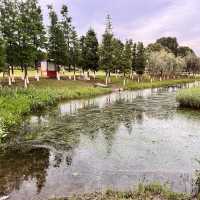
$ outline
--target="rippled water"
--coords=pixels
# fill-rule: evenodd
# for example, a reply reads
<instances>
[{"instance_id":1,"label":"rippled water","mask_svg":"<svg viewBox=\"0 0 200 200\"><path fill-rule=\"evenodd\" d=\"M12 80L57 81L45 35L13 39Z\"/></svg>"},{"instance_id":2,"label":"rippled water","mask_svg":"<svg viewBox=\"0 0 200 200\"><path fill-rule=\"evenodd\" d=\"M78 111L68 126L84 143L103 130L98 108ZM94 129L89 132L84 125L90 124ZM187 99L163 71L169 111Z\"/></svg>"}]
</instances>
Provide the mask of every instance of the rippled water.
<instances>
[{"instance_id":1,"label":"rippled water","mask_svg":"<svg viewBox=\"0 0 200 200\"><path fill-rule=\"evenodd\" d=\"M171 88L155 89L150 89L138 91L128 91L116 93L87 100L81 100L62 103L58 106L44 113L38 113L27 118L20 128L13 130L12 137L7 148L0 151L0 195L9 195L11 199L15 200L44 199L67 196L76 193L104 190L108 188L112 189L127 190L132 188L140 182L148 183L158 181L161 183L167 183L174 191L187 192L191 192L194 174L200 167L200 111L182 110L178 109L178 105L175 99L177 88L172 86Z\"/></svg>"}]
</instances>

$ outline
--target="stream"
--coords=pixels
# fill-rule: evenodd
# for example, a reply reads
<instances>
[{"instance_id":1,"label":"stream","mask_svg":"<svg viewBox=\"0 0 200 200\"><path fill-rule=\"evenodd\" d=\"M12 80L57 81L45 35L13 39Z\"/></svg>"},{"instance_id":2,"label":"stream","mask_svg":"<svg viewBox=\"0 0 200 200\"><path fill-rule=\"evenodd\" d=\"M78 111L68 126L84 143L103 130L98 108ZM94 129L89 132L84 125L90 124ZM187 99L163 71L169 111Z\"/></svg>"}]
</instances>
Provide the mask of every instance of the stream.
<instances>
[{"instance_id":1,"label":"stream","mask_svg":"<svg viewBox=\"0 0 200 200\"><path fill-rule=\"evenodd\" d=\"M200 171L200 112L187 109L180 109L176 100L176 93L180 88L193 86L195 83L174 87L118 92L90 99L78 100L63 102L55 107L51 108L44 112L35 113L27 117L22 124L11 131L8 143L5 148L0 148L0 197L7 194L11 200L27 200L50 199L56 197L63 197L79 193L87 193L109 189L125 191L135 188L140 183L148 184L146 183L158 182L162 184L166 184L174 191L192 193L195 189L195 178Z\"/></svg>"}]
</instances>

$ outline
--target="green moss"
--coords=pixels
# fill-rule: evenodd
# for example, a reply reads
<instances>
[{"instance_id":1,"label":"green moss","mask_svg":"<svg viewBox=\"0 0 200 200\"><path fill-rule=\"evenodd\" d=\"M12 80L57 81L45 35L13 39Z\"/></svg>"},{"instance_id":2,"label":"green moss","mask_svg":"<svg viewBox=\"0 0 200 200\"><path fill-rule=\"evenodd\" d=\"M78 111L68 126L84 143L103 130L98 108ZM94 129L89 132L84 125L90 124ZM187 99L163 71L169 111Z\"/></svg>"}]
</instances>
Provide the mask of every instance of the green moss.
<instances>
[{"instance_id":1,"label":"green moss","mask_svg":"<svg viewBox=\"0 0 200 200\"><path fill-rule=\"evenodd\" d=\"M192 88L188 89L185 89L181 90L177 93L177 97L176 97L178 102L179 102L181 107L188 107L200 109L200 88Z\"/></svg>"}]
</instances>

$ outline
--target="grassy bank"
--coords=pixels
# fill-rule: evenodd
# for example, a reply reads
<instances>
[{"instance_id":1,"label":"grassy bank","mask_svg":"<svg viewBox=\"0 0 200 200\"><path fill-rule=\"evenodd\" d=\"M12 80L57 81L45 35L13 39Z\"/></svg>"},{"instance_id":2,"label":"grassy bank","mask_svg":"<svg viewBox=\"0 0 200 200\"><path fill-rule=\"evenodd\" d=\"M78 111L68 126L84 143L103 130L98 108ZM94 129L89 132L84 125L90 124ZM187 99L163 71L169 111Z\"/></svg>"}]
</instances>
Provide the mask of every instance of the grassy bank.
<instances>
[{"instance_id":1,"label":"grassy bank","mask_svg":"<svg viewBox=\"0 0 200 200\"><path fill-rule=\"evenodd\" d=\"M120 192L108 191L104 193L96 193L88 194L66 198L56 199L51 199L54 200L101 200L148 200L190 200L193 198L188 195L175 193L169 190L169 189L158 184L153 184L145 186L139 185L139 186L137 191L124 192Z\"/></svg>"},{"instance_id":2,"label":"grassy bank","mask_svg":"<svg viewBox=\"0 0 200 200\"><path fill-rule=\"evenodd\" d=\"M200 88L192 88L188 89L180 90L177 94L177 100L180 104L181 107L187 107L200 109Z\"/></svg>"},{"instance_id":3,"label":"grassy bank","mask_svg":"<svg viewBox=\"0 0 200 200\"><path fill-rule=\"evenodd\" d=\"M111 89L95 88L85 83L79 83L81 82L47 80L42 80L36 83L36 82L27 89L23 89L22 87L4 88L0 89L0 125L1 127L0 132L2 132L2 127L8 128L21 122L23 116L31 112L40 110L57 103L62 100L67 100L83 98L92 97L103 94L111 92Z\"/></svg>"},{"instance_id":4,"label":"grassy bank","mask_svg":"<svg viewBox=\"0 0 200 200\"><path fill-rule=\"evenodd\" d=\"M142 81L138 83L136 80L133 81L129 79L129 80L126 81L126 85L124 88L123 82L123 78L117 78L114 76L111 77L111 83L108 85L115 87L123 88L126 90L134 90L141 89L154 88L163 87L172 86L180 84L188 83L193 82L196 80L200 80L200 78L195 78L197 79L191 78L174 79L166 80L161 80L163 81L156 80L152 82L150 82L150 80L145 79ZM98 76L98 80L102 81L101 82L105 81L105 77L101 76Z\"/></svg>"}]
</instances>

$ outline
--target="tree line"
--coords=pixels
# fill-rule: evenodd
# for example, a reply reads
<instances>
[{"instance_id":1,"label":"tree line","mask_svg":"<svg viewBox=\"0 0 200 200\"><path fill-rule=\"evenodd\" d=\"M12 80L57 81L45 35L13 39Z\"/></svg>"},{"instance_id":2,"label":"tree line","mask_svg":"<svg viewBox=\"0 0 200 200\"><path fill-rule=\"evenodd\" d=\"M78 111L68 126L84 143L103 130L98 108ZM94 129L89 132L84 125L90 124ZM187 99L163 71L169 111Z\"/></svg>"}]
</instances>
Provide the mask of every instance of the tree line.
<instances>
[{"instance_id":1,"label":"tree line","mask_svg":"<svg viewBox=\"0 0 200 200\"><path fill-rule=\"evenodd\" d=\"M67 5L63 5L58 15L52 5L48 5L50 26L46 27L44 25L42 11L37 0L2 0L0 4L0 71L7 70L10 84L14 81L14 68L19 67L24 73L23 77L26 87L29 82L28 77L28 67L34 68L38 71L41 61L47 59L55 63L58 74L61 68L65 67L70 71L74 71L74 80L77 69L81 70L85 79L89 79L91 71L95 75L98 70L103 70L106 75L106 85L110 82L111 73L115 73L118 76L123 76L125 85L128 78L133 79L136 73L140 81L141 74L148 73L150 76L164 78L173 77L184 72L196 74L200 71L200 61L198 57L191 48L179 46L176 38L170 37L164 37L159 39L154 43L150 44L145 48L142 42L135 43L132 39L128 39L124 42L117 38L112 31L112 21L109 14L106 18L106 24L105 31L102 37L102 41L99 42L94 29L90 28L85 35L79 37L72 22Z\"/></svg>"}]
</instances>

